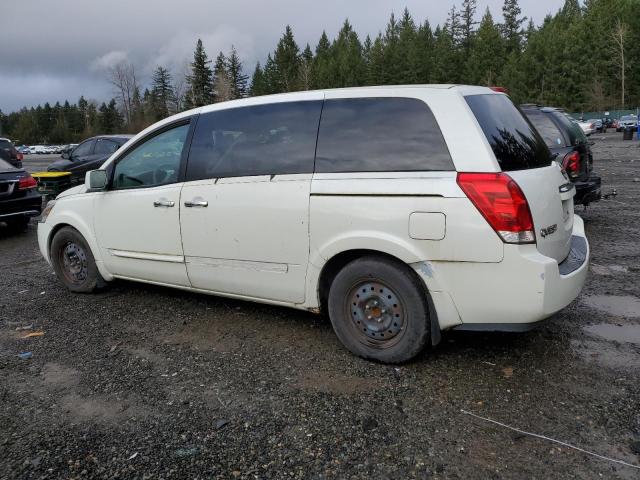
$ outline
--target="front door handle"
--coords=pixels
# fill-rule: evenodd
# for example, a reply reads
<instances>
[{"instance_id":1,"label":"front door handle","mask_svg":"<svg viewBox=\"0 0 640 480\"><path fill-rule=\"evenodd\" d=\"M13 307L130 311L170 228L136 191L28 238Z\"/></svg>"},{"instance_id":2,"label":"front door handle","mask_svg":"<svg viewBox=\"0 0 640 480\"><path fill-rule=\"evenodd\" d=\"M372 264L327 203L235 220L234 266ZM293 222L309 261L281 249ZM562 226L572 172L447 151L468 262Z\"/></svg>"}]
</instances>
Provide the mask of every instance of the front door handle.
<instances>
[{"instance_id":1,"label":"front door handle","mask_svg":"<svg viewBox=\"0 0 640 480\"><path fill-rule=\"evenodd\" d=\"M185 201L184 204L185 207L206 207L208 206L208 202L206 201L199 201L193 200L191 201Z\"/></svg>"},{"instance_id":2,"label":"front door handle","mask_svg":"<svg viewBox=\"0 0 640 480\"><path fill-rule=\"evenodd\" d=\"M154 207L174 207L175 203L174 201L162 200L157 200L153 202Z\"/></svg>"}]
</instances>

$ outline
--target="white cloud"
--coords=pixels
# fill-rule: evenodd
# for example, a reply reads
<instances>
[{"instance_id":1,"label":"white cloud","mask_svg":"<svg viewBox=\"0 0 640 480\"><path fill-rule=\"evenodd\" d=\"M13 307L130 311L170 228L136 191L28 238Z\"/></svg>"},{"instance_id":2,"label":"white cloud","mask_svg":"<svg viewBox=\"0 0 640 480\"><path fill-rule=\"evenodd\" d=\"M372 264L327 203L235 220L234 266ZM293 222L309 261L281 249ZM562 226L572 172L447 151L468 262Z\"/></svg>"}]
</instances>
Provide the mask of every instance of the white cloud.
<instances>
[{"instance_id":1,"label":"white cloud","mask_svg":"<svg viewBox=\"0 0 640 480\"><path fill-rule=\"evenodd\" d=\"M112 67L129 59L127 52L120 50L114 50L107 53L92 60L89 65L89 70L92 72L98 72L107 70Z\"/></svg>"}]
</instances>

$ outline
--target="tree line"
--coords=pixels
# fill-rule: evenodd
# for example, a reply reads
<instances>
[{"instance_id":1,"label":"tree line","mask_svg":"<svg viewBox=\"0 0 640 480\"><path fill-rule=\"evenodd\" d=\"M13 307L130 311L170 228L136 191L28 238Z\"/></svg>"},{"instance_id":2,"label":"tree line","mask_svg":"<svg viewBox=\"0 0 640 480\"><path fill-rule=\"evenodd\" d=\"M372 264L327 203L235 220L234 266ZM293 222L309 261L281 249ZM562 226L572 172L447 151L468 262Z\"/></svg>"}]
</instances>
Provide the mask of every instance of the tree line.
<instances>
[{"instance_id":1,"label":"tree line","mask_svg":"<svg viewBox=\"0 0 640 480\"><path fill-rule=\"evenodd\" d=\"M202 105L249 96L304 90L369 85L448 83L504 86L516 102L531 102L562 107L572 111L623 109L640 105L640 0L588 0L582 5L576 0L566 0L561 10L546 16L540 25L523 15L517 0L504 0L501 22L496 21L488 8L483 12L477 12L477 0L462 0L461 5L453 5L444 24L432 27L427 18L419 23L406 8L399 18L392 14L383 30L374 36L360 37L347 19L333 40L324 31L315 46L297 44L291 26L286 27L274 50L254 67L250 82L234 46L227 54L220 52L214 60L208 57L201 40L197 41L193 57L184 72L172 73L165 66L157 66L147 88L142 89L133 64L124 62L111 68L107 74L116 94L111 101L100 104L82 98L77 102L33 107L0 117L3 132L26 143L41 142L59 143L83 138L96 133L135 132L171 114Z\"/></svg>"}]
</instances>

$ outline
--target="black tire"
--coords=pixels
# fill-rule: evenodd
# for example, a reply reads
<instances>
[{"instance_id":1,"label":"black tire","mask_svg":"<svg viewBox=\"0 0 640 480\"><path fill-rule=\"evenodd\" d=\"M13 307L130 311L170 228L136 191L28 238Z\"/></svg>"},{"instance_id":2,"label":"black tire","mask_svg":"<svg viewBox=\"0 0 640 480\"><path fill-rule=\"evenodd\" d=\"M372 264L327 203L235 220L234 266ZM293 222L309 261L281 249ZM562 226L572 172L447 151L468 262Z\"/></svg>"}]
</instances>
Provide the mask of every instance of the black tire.
<instances>
[{"instance_id":1,"label":"black tire","mask_svg":"<svg viewBox=\"0 0 640 480\"><path fill-rule=\"evenodd\" d=\"M386 363L401 363L409 360L421 352L429 340L431 331L426 287L408 265L380 256L366 256L355 260L346 265L336 276L329 290L328 305L329 316L336 334L345 347L357 356Z\"/></svg>"},{"instance_id":2,"label":"black tire","mask_svg":"<svg viewBox=\"0 0 640 480\"><path fill-rule=\"evenodd\" d=\"M85 239L78 231L71 227L62 227L55 235L51 243L50 254L51 261L57 276L70 291L78 293L89 293L107 284L97 269L94 257Z\"/></svg>"}]
</instances>

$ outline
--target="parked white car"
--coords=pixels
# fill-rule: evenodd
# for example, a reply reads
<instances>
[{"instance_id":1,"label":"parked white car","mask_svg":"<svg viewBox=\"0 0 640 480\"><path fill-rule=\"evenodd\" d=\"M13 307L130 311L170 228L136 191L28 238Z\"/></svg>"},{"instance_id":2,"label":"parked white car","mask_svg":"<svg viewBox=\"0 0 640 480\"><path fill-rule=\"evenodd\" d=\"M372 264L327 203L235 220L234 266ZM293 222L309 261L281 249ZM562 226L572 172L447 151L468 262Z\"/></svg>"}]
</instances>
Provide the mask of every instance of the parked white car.
<instances>
[{"instance_id":1,"label":"parked white car","mask_svg":"<svg viewBox=\"0 0 640 480\"><path fill-rule=\"evenodd\" d=\"M385 362L404 362L419 353L427 343L438 343L442 329L526 330L569 304L579 293L587 276L589 249L581 218L573 214L574 187L551 157L544 141L506 96L482 87L444 86L358 88L295 93L251 98L215 104L176 115L149 127L116 151L99 170L88 172L85 185L72 188L47 205L38 228L39 248L65 286L75 292L87 292L119 278L314 311L327 310L340 341L355 354Z\"/></svg>"},{"instance_id":2,"label":"parked white car","mask_svg":"<svg viewBox=\"0 0 640 480\"><path fill-rule=\"evenodd\" d=\"M579 121L577 122L580 127L584 133L588 136L597 131L597 126L594 120L587 120L585 121Z\"/></svg>"},{"instance_id":3,"label":"parked white car","mask_svg":"<svg viewBox=\"0 0 640 480\"><path fill-rule=\"evenodd\" d=\"M30 149L32 154L46 154L47 152L46 147L42 145L31 146Z\"/></svg>"}]
</instances>

